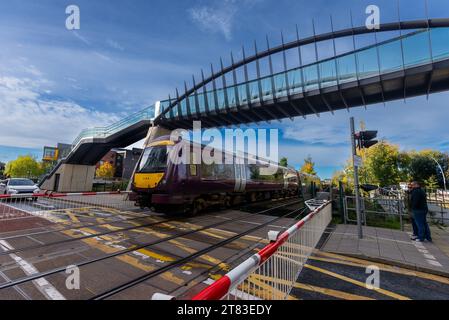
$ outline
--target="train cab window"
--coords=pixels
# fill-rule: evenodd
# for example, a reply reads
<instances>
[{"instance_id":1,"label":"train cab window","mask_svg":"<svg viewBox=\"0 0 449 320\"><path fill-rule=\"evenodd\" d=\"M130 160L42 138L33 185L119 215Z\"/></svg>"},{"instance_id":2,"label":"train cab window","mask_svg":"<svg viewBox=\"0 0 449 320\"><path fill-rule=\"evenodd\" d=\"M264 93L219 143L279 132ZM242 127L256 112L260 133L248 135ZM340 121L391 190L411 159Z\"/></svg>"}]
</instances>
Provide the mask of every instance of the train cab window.
<instances>
[{"instance_id":1,"label":"train cab window","mask_svg":"<svg viewBox=\"0 0 449 320\"><path fill-rule=\"evenodd\" d=\"M163 172L167 169L168 150L167 146L158 146L156 147L150 147L146 149L142 158L141 162L139 166L139 172L144 173L156 173Z\"/></svg>"}]
</instances>

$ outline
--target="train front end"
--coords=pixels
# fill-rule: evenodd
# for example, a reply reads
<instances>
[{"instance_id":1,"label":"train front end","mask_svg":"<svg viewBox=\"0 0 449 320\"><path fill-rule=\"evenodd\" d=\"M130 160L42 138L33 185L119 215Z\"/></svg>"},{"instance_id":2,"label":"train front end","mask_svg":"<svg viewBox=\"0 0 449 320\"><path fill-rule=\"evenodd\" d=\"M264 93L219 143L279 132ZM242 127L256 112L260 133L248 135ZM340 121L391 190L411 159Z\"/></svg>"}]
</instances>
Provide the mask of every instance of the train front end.
<instances>
[{"instance_id":1,"label":"train front end","mask_svg":"<svg viewBox=\"0 0 449 320\"><path fill-rule=\"evenodd\" d=\"M168 156L175 143L168 140L154 141L146 147L137 169L133 177L131 200L136 201L136 206L152 208L152 197L154 193L164 192L164 180L168 176L169 166Z\"/></svg>"}]
</instances>

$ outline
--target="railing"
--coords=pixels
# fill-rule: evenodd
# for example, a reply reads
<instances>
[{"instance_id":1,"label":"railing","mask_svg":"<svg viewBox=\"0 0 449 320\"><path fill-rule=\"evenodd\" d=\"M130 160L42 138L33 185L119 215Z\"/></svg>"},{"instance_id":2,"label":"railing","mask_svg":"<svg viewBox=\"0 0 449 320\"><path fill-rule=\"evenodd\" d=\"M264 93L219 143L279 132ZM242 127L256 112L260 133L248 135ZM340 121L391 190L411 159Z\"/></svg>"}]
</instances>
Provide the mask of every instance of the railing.
<instances>
[{"instance_id":1,"label":"railing","mask_svg":"<svg viewBox=\"0 0 449 320\"><path fill-rule=\"evenodd\" d=\"M195 296L192 300L219 300L223 299L234 300L276 300L287 299L304 265L323 234L332 217L332 209L331 202L326 202L286 231L280 235L270 232L269 235L274 241Z\"/></svg>"},{"instance_id":2,"label":"railing","mask_svg":"<svg viewBox=\"0 0 449 320\"><path fill-rule=\"evenodd\" d=\"M423 65L449 58L449 28L435 28L427 30L420 30L374 45L290 70L247 82L203 93L199 91L195 94L181 101L179 108L176 106L166 114L167 118L188 115L187 109L189 104L193 114L197 106L201 114L206 112L206 104L210 111L223 110L227 107L234 107L248 103L258 103L265 99L278 98L324 88L368 78ZM169 106L169 101L163 101L161 105L161 113Z\"/></svg>"},{"instance_id":3,"label":"railing","mask_svg":"<svg viewBox=\"0 0 449 320\"><path fill-rule=\"evenodd\" d=\"M47 217L48 215L57 216L59 215L64 216L68 214L68 210L83 210L86 208L96 209L100 212L102 208L104 217L111 213L111 210L130 210L135 208L134 202L129 200L129 192L89 192L85 193L60 193L38 194L28 194L0 195L0 228L9 222L38 217Z\"/></svg>"},{"instance_id":4,"label":"railing","mask_svg":"<svg viewBox=\"0 0 449 320\"><path fill-rule=\"evenodd\" d=\"M155 106L153 105L146 108L119 121L106 127L100 127L84 129L78 136L72 144L72 149L76 147L79 142L83 139L88 138L105 138L143 120L150 120L154 119L155 115Z\"/></svg>"},{"instance_id":5,"label":"railing","mask_svg":"<svg viewBox=\"0 0 449 320\"><path fill-rule=\"evenodd\" d=\"M410 214L407 210L406 201L407 197L404 190L391 190L381 188L370 194L370 197L360 197L361 211L361 220L363 225L383 225L384 221L379 220L382 218L392 220L397 219L399 223L399 227L403 229L405 221L410 220ZM443 225L449 225L449 194L442 190L433 190L427 189L426 192L429 211L428 220ZM357 223L356 217L355 196L345 196L343 200L344 219L344 223Z\"/></svg>"}]
</instances>

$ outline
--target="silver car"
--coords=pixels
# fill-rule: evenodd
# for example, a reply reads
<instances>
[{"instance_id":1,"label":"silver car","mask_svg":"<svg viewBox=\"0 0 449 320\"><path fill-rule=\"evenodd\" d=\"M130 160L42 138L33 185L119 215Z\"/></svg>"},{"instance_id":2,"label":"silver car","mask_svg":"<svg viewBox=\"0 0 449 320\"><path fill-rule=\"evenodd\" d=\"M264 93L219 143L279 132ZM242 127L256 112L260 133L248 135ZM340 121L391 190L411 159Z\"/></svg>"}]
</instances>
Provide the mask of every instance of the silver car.
<instances>
[{"instance_id":1,"label":"silver car","mask_svg":"<svg viewBox=\"0 0 449 320\"><path fill-rule=\"evenodd\" d=\"M11 178L0 182L0 194L7 194L11 195L24 194L36 194L40 192L39 188L33 181L29 179L19 178Z\"/></svg>"}]
</instances>

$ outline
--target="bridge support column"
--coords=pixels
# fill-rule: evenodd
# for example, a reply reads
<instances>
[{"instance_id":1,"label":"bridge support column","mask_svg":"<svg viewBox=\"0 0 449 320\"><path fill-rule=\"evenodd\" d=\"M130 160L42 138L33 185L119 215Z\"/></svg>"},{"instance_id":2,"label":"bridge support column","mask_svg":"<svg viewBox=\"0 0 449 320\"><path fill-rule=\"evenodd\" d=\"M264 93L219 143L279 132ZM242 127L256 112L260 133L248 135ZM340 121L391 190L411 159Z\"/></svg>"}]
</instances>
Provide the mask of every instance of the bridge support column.
<instances>
[{"instance_id":1,"label":"bridge support column","mask_svg":"<svg viewBox=\"0 0 449 320\"><path fill-rule=\"evenodd\" d=\"M89 165L84 165L62 164L54 174L48 179L44 183L41 187L42 190L48 190L58 192L87 192L92 191L93 183L95 172L96 167Z\"/></svg>"}]
</instances>

